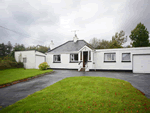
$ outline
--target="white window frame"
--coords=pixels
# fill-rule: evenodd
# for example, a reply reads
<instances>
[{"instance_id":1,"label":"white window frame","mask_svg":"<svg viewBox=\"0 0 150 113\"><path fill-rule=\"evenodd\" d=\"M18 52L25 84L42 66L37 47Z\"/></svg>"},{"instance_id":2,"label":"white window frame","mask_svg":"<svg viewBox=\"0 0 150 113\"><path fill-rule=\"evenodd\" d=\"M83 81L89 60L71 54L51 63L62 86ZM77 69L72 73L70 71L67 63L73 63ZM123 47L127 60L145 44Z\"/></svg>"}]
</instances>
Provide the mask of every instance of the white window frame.
<instances>
[{"instance_id":1,"label":"white window frame","mask_svg":"<svg viewBox=\"0 0 150 113\"><path fill-rule=\"evenodd\" d=\"M78 53L71 53L70 56L70 62L78 62L79 59ZM75 55L77 55L78 56L78 60L75 60Z\"/></svg>"},{"instance_id":2,"label":"white window frame","mask_svg":"<svg viewBox=\"0 0 150 113\"><path fill-rule=\"evenodd\" d=\"M81 50L80 53L80 61L82 61L83 52Z\"/></svg>"},{"instance_id":3,"label":"white window frame","mask_svg":"<svg viewBox=\"0 0 150 113\"><path fill-rule=\"evenodd\" d=\"M27 58L25 56L23 59L23 63L27 63Z\"/></svg>"},{"instance_id":4,"label":"white window frame","mask_svg":"<svg viewBox=\"0 0 150 113\"><path fill-rule=\"evenodd\" d=\"M91 53L92 55L91 51L88 52L89 56L88 54L88 60L91 61Z\"/></svg>"},{"instance_id":5,"label":"white window frame","mask_svg":"<svg viewBox=\"0 0 150 113\"><path fill-rule=\"evenodd\" d=\"M56 63L60 63L61 61L61 55L53 55L53 62ZM60 56L60 61L58 61L58 56ZM56 57L56 62L55 60Z\"/></svg>"},{"instance_id":6,"label":"white window frame","mask_svg":"<svg viewBox=\"0 0 150 113\"><path fill-rule=\"evenodd\" d=\"M131 62L131 53L122 53L122 62ZM129 54L129 60L123 60L123 54Z\"/></svg>"},{"instance_id":7,"label":"white window frame","mask_svg":"<svg viewBox=\"0 0 150 113\"><path fill-rule=\"evenodd\" d=\"M116 53L104 53L104 62L116 62ZM110 60L107 59L106 61L106 57L105 59L106 55L110 55ZM114 60L112 59L113 57L114 54Z\"/></svg>"}]
</instances>

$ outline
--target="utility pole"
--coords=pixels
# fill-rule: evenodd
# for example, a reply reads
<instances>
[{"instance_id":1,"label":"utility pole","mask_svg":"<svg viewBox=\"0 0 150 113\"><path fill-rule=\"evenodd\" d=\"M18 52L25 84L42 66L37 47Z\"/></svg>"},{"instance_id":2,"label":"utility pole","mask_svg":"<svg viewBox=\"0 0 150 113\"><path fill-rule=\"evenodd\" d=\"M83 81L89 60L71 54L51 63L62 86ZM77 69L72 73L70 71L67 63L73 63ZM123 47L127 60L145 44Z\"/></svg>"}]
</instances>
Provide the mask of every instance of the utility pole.
<instances>
[{"instance_id":1,"label":"utility pole","mask_svg":"<svg viewBox=\"0 0 150 113\"><path fill-rule=\"evenodd\" d=\"M80 31L78 30L74 30L70 32L74 32L76 37L76 31Z\"/></svg>"}]
</instances>

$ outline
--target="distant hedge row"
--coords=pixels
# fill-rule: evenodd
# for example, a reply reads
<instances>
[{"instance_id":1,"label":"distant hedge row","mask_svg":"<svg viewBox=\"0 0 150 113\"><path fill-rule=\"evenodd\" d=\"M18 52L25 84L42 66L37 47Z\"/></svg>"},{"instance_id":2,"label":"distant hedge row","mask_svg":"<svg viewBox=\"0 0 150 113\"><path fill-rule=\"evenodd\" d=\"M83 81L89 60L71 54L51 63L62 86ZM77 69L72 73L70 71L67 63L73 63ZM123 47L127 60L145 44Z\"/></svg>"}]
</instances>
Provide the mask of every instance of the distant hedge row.
<instances>
[{"instance_id":1,"label":"distant hedge row","mask_svg":"<svg viewBox=\"0 0 150 113\"><path fill-rule=\"evenodd\" d=\"M23 68L24 66L22 62L16 62L16 61L13 57L9 56L7 56L3 58L0 58L0 70L14 68Z\"/></svg>"}]
</instances>

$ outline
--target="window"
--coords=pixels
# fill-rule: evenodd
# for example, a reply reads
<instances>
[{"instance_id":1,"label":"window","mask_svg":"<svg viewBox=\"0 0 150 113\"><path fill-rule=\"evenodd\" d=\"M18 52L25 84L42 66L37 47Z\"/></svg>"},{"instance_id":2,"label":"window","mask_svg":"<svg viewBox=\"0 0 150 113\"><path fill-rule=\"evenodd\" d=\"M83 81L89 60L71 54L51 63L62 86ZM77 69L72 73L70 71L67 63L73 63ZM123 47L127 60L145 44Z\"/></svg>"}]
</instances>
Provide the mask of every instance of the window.
<instances>
[{"instance_id":1,"label":"window","mask_svg":"<svg viewBox=\"0 0 150 113\"><path fill-rule=\"evenodd\" d=\"M89 61L91 61L91 51L89 51Z\"/></svg>"},{"instance_id":2,"label":"window","mask_svg":"<svg viewBox=\"0 0 150 113\"><path fill-rule=\"evenodd\" d=\"M114 53L105 53L104 56L104 61L106 62L109 61L107 62L111 61L115 62L116 60L116 54Z\"/></svg>"},{"instance_id":3,"label":"window","mask_svg":"<svg viewBox=\"0 0 150 113\"><path fill-rule=\"evenodd\" d=\"M70 62L78 62L78 54L70 54Z\"/></svg>"},{"instance_id":4,"label":"window","mask_svg":"<svg viewBox=\"0 0 150 113\"><path fill-rule=\"evenodd\" d=\"M26 63L27 61L27 59L25 58L23 58L23 63Z\"/></svg>"},{"instance_id":5,"label":"window","mask_svg":"<svg viewBox=\"0 0 150 113\"><path fill-rule=\"evenodd\" d=\"M82 60L82 50L80 53L80 60Z\"/></svg>"},{"instance_id":6,"label":"window","mask_svg":"<svg viewBox=\"0 0 150 113\"><path fill-rule=\"evenodd\" d=\"M122 62L126 61L130 61L130 53L122 53Z\"/></svg>"},{"instance_id":7,"label":"window","mask_svg":"<svg viewBox=\"0 0 150 113\"><path fill-rule=\"evenodd\" d=\"M61 60L60 55L54 55L53 59L54 57L53 61L56 62L61 62Z\"/></svg>"}]
</instances>

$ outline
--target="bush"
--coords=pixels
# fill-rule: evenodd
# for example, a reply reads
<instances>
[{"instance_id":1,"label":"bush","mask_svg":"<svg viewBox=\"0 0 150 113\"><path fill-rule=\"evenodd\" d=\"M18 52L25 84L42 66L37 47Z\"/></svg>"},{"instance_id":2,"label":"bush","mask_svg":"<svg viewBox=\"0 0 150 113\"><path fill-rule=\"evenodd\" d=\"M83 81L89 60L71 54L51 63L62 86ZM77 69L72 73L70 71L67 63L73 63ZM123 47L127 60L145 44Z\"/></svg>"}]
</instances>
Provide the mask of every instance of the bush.
<instances>
[{"instance_id":1,"label":"bush","mask_svg":"<svg viewBox=\"0 0 150 113\"><path fill-rule=\"evenodd\" d=\"M23 68L24 66L25 65L21 62L17 62L17 66L15 67L19 68Z\"/></svg>"},{"instance_id":2,"label":"bush","mask_svg":"<svg viewBox=\"0 0 150 113\"><path fill-rule=\"evenodd\" d=\"M40 70L45 70L50 67L49 66L47 63L47 62L44 62L42 63L38 66Z\"/></svg>"},{"instance_id":3,"label":"bush","mask_svg":"<svg viewBox=\"0 0 150 113\"><path fill-rule=\"evenodd\" d=\"M4 69L15 68L23 68L24 66L22 62L16 62L16 61L13 57L9 56L6 56L2 59L1 57L0 62L0 69Z\"/></svg>"},{"instance_id":4,"label":"bush","mask_svg":"<svg viewBox=\"0 0 150 113\"><path fill-rule=\"evenodd\" d=\"M2 61L0 64L0 69L7 69L11 68L11 66L8 61Z\"/></svg>"},{"instance_id":5,"label":"bush","mask_svg":"<svg viewBox=\"0 0 150 113\"><path fill-rule=\"evenodd\" d=\"M15 58L14 58L11 56L8 55L4 57L3 60L8 60L14 62L16 62Z\"/></svg>"}]
</instances>

